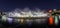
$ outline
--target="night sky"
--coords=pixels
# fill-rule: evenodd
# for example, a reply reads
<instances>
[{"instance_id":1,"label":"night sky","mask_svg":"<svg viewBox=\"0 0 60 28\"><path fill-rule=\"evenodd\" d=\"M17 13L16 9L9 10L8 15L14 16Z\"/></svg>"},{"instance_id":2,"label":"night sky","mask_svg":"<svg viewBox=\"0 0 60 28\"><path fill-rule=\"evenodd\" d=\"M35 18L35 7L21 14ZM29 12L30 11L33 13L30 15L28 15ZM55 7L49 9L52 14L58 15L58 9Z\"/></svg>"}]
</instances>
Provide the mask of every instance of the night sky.
<instances>
[{"instance_id":1,"label":"night sky","mask_svg":"<svg viewBox=\"0 0 60 28\"><path fill-rule=\"evenodd\" d=\"M36 8L45 9L60 9L60 0L0 0L0 11L11 11L15 9L16 8L21 8L28 7L32 9L32 8Z\"/></svg>"}]
</instances>

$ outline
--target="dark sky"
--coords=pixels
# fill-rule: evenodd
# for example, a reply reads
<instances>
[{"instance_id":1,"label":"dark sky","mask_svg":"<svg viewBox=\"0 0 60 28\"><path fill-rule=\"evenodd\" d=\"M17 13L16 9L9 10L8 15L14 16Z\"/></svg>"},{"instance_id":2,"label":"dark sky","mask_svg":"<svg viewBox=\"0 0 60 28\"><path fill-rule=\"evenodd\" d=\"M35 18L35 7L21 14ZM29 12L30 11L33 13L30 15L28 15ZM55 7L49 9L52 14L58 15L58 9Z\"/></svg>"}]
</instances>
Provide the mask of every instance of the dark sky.
<instances>
[{"instance_id":1,"label":"dark sky","mask_svg":"<svg viewBox=\"0 0 60 28\"><path fill-rule=\"evenodd\" d=\"M59 9L60 7L60 0L0 0L0 12L1 10L4 11L10 11L15 9L13 8L24 8L25 7L34 8L38 7L36 8L47 9Z\"/></svg>"}]
</instances>

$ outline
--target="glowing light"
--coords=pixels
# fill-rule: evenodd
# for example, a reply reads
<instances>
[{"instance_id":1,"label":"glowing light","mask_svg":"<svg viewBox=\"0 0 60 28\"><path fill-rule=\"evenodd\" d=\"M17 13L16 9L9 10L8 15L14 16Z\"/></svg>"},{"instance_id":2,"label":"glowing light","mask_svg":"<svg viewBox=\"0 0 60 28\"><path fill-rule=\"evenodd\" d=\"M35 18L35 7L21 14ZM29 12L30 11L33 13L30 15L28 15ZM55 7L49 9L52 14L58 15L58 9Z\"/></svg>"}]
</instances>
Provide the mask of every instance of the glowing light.
<instances>
[{"instance_id":1,"label":"glowing light","mask_svg":"<svg viewBox=\"0 0 60 28\"><path fill-rule=\"evenodd\" d=\"M18 22L19 24L20 20L21 19L15 19L14 22L17 23Z\"/></svg>"},{"instance_id":2,"label":"glowing light","mask_svg":"<svg viewBox=\"0 0 60 28\"><path fill-rule=\"evenodd\" d=\"M60 14L59 16L59 21L60 19Z\"/></svg>"},{"instance_id":3,"label":"glowing light","mask_svg":"<svg viewBox=\"0 0 60 28\"><path fill-rule=\"evenodd\" d=\"M52 10L49 10L49 12L52 12Z\"/></svg>"},{"instance_id":4,"label":"glowing light","mask_svg":"<svg viewBox=\"0 0 60 28\"><path fill-rule=\"evenodd\" d=\"M12 18L8 18L8 22L11 23L13 22L13 19Z\"/></svg>"},{"instance_id":5,"label":"glowing light","mask_svg":"<svg viewBox=\"0 0 60 28\"><path fill-rule=\"evenodd\" d=\"M53 16L50 16L49 19L49 24L52 25L54 24L54 20Z\"/></svg>"},{"instance_id":6,"label":"glowing light","mask_svg":"<svg viewBox=\"0 0 60 28\"><path fill-rule=\"evenodd\" d=\"M58 23L58 16L55 16L55 25L59 24Z\"/></svg>"},{"instance_id":7,"label":"glowing light","mask_svg":"<svg viewBox=\"0 0 60 28\"><path fill-rule=\"evenodd\" d=\"M5 15L2 16L2 21L6 22L7 20L7 16Z\"/></svg>"},{"instance_id":8,"label":"glowing light","mask_svg":"<svg viewBox=\"0 0 60 28\"><path fill-rule=\"evenodd\" d=\"M24 19L20 19L21 23L25 22L24 21Z\"/></svg>"},{"instance_id":9,"label":"glowing light","mask_svg":"<svg viewBox=\"0 0 60 28\"><path fill-rule=\"evenodd\" d=\"M17 9L14 11L13 12L10 12L8 13L9 17L20 17L23 16L23 17L29 17L30 16L30 17L45 17L48 16L48 13L44 13L44 11L40 11L38 10L38 11L31 11L31 10L27 11L26 10L25 11L23 11L19 9L20 11L17 11ZM28 9L27 10L28 10Z\"/></svg>"}]
</instances>

